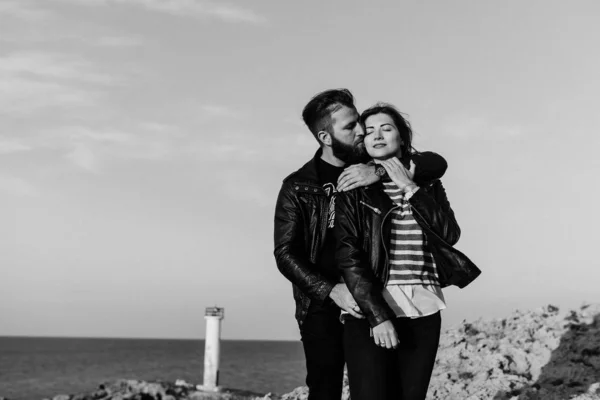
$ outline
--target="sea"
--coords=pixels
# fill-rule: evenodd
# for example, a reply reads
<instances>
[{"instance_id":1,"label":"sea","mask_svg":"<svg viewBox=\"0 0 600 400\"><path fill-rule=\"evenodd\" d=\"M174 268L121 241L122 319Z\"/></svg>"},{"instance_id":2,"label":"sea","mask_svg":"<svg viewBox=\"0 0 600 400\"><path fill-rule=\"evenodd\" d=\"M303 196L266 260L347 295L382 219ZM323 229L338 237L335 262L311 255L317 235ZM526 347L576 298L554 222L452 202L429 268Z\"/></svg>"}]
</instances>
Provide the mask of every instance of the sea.
<instances>
[{"instance_id":1,"label":"sea","mask_svg":"<svg viewBox=\"0 0 600 400\"><path fill-rule=\"evenodd\" d=\"M50 398L58 394L74 394L96 390L101 383L124 379L175 381L181 379L194 384L201 384L203 379L204 340L146 339L46 338L34 337L0 337L0 397L27 400ZM260 393L286 393L304 384L305 374L304 354L300 341L252 341L222 340L221 345L219 376L219 385L228 388L244 389Z\"/></svg>"}]
</instances>

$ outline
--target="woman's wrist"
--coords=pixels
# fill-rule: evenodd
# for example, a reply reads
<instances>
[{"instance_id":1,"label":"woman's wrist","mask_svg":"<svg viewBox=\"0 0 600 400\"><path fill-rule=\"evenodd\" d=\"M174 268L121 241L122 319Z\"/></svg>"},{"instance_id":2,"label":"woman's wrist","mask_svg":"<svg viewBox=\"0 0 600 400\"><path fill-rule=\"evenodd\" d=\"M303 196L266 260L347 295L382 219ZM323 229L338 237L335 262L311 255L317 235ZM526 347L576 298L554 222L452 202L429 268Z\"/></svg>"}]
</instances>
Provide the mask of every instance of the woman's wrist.
<instances>
[{"instance_id":1,"label":"woman's wrist","mask_svg":"<svg viewBox=\"0 0 600 400\"><path fill-rule=\"evenodd\" d=\"M405 185L400 188L403 193L406 193L413 190L419 186L416 183L412 182L411 182Z\"/></svg>"}]
</instances>

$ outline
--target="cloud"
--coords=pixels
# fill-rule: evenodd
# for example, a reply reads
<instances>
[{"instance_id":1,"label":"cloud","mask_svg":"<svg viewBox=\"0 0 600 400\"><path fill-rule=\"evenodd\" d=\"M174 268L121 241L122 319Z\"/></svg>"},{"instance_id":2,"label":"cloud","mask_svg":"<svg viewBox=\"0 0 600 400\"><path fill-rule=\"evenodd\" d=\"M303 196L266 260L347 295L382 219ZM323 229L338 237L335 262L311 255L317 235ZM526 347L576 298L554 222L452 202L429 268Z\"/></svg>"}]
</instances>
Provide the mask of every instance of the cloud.
<instances>
[{"instance_id":1,"label":"cloud","mask_svg":"<svg viewBox=\"0 0 600 400\"><path fill-rule=\"evenodd\" d=\"M152 11L167 13L173 15L186 17L207 18L214 18L225 22L236 23L261 24L266 23L266 18L249 9L230 4L224 4L220 2L203 0L55 0L53 1L69 2L76 5L99 6L118 4L125 5L140 6Z\"/></svg>"},{"instance_id":2,"label":"cloud","mask_svg":"<svg viewBox=\"0 0 600 400\"><path fill-rule=\"evenodd\" d=\"M82 126L70 126L59 128L44 132L38 140L38 146L67 151L66 158L76 166L90 172L101 172L108 161L116 159L123 160L164 160L186 149L185 141L186 136L180 133L177 128L162 124L145 123L133 125L127 129L99 128L93 128Z\"/></svg>"},{"instance_id":3,"label":"cloud","mask_svg":"<svg viewBox=\"0 0 600 400\"><path fill-rule=\"evenodd\" d=\"M19 0L15 1L7 0L1 0L0 5L0 16L5 15L29 22L36 23L52 18L55 14L50 11L34 7L33 5L25 0Z\"/></svg>"},{"instance_id":4,"label":"cloud","mask_svg":"<svg viewBox=\"0 0 600 400\"><path fill-rule=\"evenodd\" d=\"M184 119L188 124L196 126L200 129L205 129L207 126L216 122L222 125L225 121L228 126L233 127L244 126L248 121L248 117L252 115L248 111L221 104L215 103L201 103L195 100L183 100L178 105L174 113L180 121Z\"/></svg>"},{"instance_id":5,"label":"cloud","mask_svg":"<svg viewBox=\"0 0 600 400\"><path fill-rule=\"evenodd\" d=\"M260 207L272 207L282 178L305 163L314 153L318 147L317 143L311 133L304 129L283 133L279 131L259 130L248 129L235 131L218 132L190 145L188 150L193 157L208 165L222 165L215 186L229 197L237 201L249 202Z\"/></svg>"},{"instance_id":6,"label":"cloud","mask_svg":"<svg viewBox=\"0 0 600 400\"><path fill-rule=\"evenodd\" d=\"M501 138L512 138L524 135L525 134L525 130L522 126L498 124L487 118L476 116L478 117L469 117L455 118L445 123L443 130L446 135L462 139L466 139L478 137L487 137L491 136Z\"/></svg>"},{"instance_id":7,"label":"cloud","mask_svg":"<svg viewBox=\"0 0 600 400\"><path fill-rule=\"evenodd\" d=\"M203 105L199 107L201 112L205 117L223 117L225 116L229 117L236 116L236 113L232 110L226 107L218 105Z\"/></svg>"},{"instance_id":8,"label":"cloud","mask_svg":"<svg viewBox=\"0 0 600 400\"><path fill-rule=\"evenodd\" d=\"M31 150L31 147L25 144L19 142L15 140L0 140L0 154L5 154L16 153Z\"/></svg>"},{"instance_id":9,"label":"cloud","mask_svg":"<svg viewBox=\"0 0 600 400\"><path fill-rule=\"evenodd\" d=\"M19 77L14 76L8 77L0 75L0 115L5 114L15 116L19 116L27 114L40 110L46 110L55 107L67 108L81 106L88 106L93 104L98 96L98 94L90 91L68 85L50 82L40 82Z\"/></svg>"},{"instance_id":10,"label":"cloud","mask_svg":"<svg viewBox=\"0 0 600 400\"><path fill-rule=\"evenodd\" d=\"M0 58L0 113L21 115L53 107L65 107L88 106L94 104L100 95L100 87L117 84L117 80L110 75L98 72L93 64L79 57L64 54L43 52L15 52Z\"/></svg>"},{"instance_id":11,"label":"cloud","mask_svg":"<svg viewBox=\"0 0 600 400\"><path fill-rule=\"evenodd\" d=\"M38 194L38 190L30 183L20 178L10 175L0 174L0 191L13 195L20 196L34 196Z\"/></svg>"},{"instance_id":12,"label":"cloud","mask_svg":"<svg viewBox=\"0 0 600 400\"><path fill-rule=\"evenodd\" d=\"M259 181L257 174L250 170L231 170L222 172L219 176L219 180L218 184L223 192L231 198L240 202L251 202L261 207L272 207L275 203L278 186L269 188L269 182ZM278 185L279 181L274 182Z\"/></svg>"},{"instance_id":13,"label":"cloud","mask_svg":"<svg viewBox=\"0 0 600 400\"><path fill-rule=\"evenodd\" d=\"M230 5L211 5L206 10L207 14L212 15L221 19L228 22L242 22L258 24L266 22L266 18L259 15L249 10L237 7Z\"/></svg>"},{"instance_id":14,"label":"cloud","mask_svg":"<svg viewBox=\"0 0 600 400\"><path fill-rule=\"evenodd\" d=\"M119 131L109 130L95 130L90 128L74 126L76 127L66 127L60 129L61 135L69 140L76 141L87 141L99 143L118 144L125 144L131 142L132 138L131 134Z\"/></svg>"},{"instance_id":15,"label":"cloud","mask_svg":"<svg viewBox=\"0 0 600 400\"><path fill-rule=\"evenodd\" d=\"M285 162L294 153L303 152L317 147L317 143L309 132L299 133L286 133L263 131L247 129L223 131L197 141L190 146L189 151L199 155L202 159L223 161L232 160L239 163L256 162L272 163L277 162Z\"/></svg>"},{"instance_id":16,"label":"cloud","mask_svg":"<svg viewBox=\"0 0 600 400\"><path fill-rule=\"evenodd\" d=\"M89 146L80 142L79 144L75 145L74 149L67 154L66 158L71 161L77 166L87 171L92 172L99 172L99 164L98 160L96 156Z\"/></svg>"},{"instance_id":17,"label":"cloud","mask_svg":"<svg viewBox=\"0 0 600 400\"><path fill-rule=\"evenodd\" d=\"M17 74L22 75L32 75L37 78L67 80L73 80L91 83L104 84L109 84L114 83L115 79L111 76L94 71L94 67L90 62L75 56L65 54L41 52L32 52L19 52L10 54L4 58L0 58L0 76Z\"/></svg>"},{"instance_id":18,"label":"cloud","mask_svg":"<svg viewBox=\"0 0 600 400\"><path fill-rule=\"evenodd\" d=\"M69 125L47 128L37 128L7 133L0 136L0 154L15 154L22 152L34 150L49 155L58 155L62 160L66 160L72 165L89 172L101 173L115 161L149 160L153 161L168 160L178 155L187 154L190 138L176 127L164 124L149 122L139 123L124 123L118 128L97 126L97 127Z\"/></svg>"},{"instance_id":19,"label":"cloud","mask_svg":"<svg viewBox=\"0 0 600 400\"><path fill-rule=\"evenodd\" d=\"M96 44L100 46L113 47L135 47L139 46L143 44L143 40L138 36L127 36L123 35L121 36L108 36L102 37L95 41L95 45Z\"/></svg>"}]
</instances>

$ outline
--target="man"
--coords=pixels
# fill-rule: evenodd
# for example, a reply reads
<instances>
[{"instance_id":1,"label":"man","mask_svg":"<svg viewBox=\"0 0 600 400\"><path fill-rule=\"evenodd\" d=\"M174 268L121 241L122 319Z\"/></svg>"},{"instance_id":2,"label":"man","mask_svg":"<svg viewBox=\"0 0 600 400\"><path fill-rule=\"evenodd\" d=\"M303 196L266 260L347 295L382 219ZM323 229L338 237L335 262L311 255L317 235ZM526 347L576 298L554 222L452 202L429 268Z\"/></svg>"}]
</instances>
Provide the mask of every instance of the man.
<instances>
[{"instance_id":1,"label":"man","mask_svg":"<svg viewBox=\"0 0 600 400\"><path fill-rule=\"evenodd\" d=\"M375 165L360 163L344 169L347 164L363 161L366 155L363 143L364 133L352 94L346 88L324 91L312 98L303 110L303 120L320 144L320 148L312 159L301 168L284 179L276 204L274 237L275 241L274 253L278 269L293 285L293 293L296 304L295 316L299 325L305 354L307 373L306 382L309 388L309 400L332 399L339 400L341 396L344 363L343 342L343 325L339 322L340 311L344 310L357 318L363 318L362 313L343 282L334 261L335 244L332 232L334 226L335 192L375 183L381 178L382 168L377 171ZM444 174L446 166L444 159L430 152L428 157L422 157L416 161L418 173Z\"/></svg>"}]
</instances>

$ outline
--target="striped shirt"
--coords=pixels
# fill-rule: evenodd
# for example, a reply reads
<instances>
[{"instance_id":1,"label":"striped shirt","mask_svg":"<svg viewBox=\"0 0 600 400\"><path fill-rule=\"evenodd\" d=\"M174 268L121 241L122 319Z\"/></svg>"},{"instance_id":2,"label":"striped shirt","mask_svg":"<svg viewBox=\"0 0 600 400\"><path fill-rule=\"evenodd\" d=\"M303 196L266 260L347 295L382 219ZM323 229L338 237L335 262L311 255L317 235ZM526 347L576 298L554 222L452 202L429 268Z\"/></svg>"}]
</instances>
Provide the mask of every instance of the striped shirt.
<instances>
[{"instance_id":1,"label":"striped shirt","mask_svg":"<svg viewBox=\"0 0 600 400\"><path fill-rule=\"evenodd\" d=\"M438 311L446 308L445 300L439 282L436 264L432 254L428 249L427 240L422 230L413 216L410 204L396 184L390 181L384 182L384 191L398 207L392 210L390 216L392 225L391 240L389 251L389 278L383 293L384 298L398 317L408 317L415 318L433 314Z\"/></svg>"},{"instance_id":2,"label":"striped shirt","mask_svg":"<svg viewBox=\"0 0 600 400\"><path fill-rule=\"evenodd\" d=\"M440 284L433 255L427 249L427 240L417 222L413 217L410 205L399 188L392 182L384 182L385 192L399 207L391 211L390 215L392 226L390 247L389 251L390 275L387 285L402 284L411 284L415 285L430 284Z\"/></svg>"}]
</instances>

